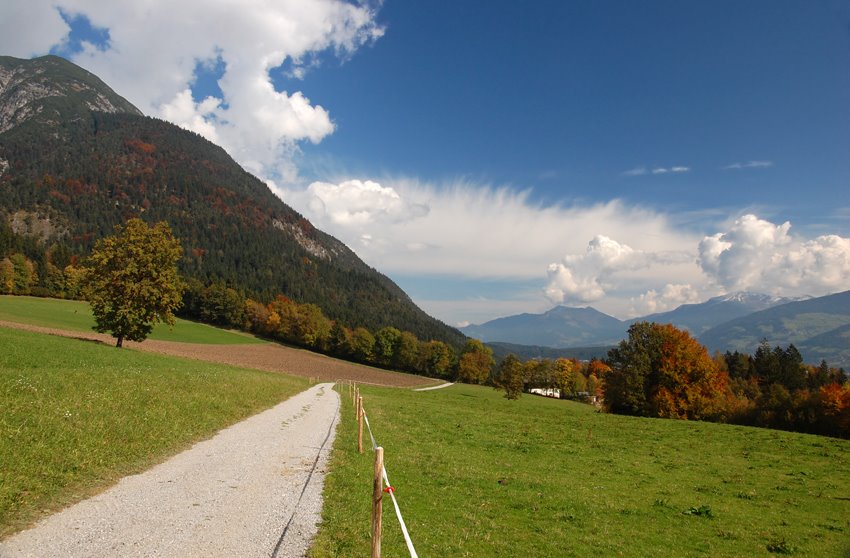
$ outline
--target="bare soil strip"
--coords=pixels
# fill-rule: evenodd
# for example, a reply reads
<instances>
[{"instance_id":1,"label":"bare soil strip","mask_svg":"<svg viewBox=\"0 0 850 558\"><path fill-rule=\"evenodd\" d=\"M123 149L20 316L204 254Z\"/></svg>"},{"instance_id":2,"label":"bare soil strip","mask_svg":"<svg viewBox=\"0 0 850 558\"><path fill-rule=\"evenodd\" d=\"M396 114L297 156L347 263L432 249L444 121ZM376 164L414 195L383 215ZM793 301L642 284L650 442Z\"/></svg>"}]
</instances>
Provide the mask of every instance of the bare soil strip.
<instances>
[{"instance_id":1,"label":"bare soil strip","mask_svg":"<svg viewBox=\"0 0 850 558\"><path fill-rule=\"evenodd\" d=\"M237 345L223 345L180 343L147 339L140 343L125 341L125 347L150 352L277 372L312 378L325 382L333 382L339 380L352 380L356 382L397 387L418 387L436 384L436 380L420 376L389 371L339 360L305 350L288 347L274 343ZM36 332L101 342L110 345L114 345L114 338L105 334L77 332L5 321L0 321L0 327L16 328Z\"/></svg>"},{"instance_id":2,"label":"bare soil strip","mask_svg":"<svg viewBox=\"0 0 850 558\"><path fill-rule=\"evenodd\" d=\"M127 477L101 494L73 506L0 543L0 557L147 557L156 556L205 557L303 557L320 519L324 472L339 415L339 397L330 384L319 384L269 410L223 430L213 437L141 474Z\"/></svg>"}]
</instances>

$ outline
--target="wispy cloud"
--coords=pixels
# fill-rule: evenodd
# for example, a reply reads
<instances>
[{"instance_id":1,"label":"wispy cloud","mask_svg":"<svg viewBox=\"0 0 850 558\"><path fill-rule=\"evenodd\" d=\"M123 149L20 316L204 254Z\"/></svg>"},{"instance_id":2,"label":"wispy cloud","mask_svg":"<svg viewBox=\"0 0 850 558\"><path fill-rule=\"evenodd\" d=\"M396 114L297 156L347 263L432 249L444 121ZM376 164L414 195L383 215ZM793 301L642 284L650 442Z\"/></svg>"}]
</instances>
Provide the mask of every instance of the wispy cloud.
<instances>
[{"instance_id":1,"label":"wispy cloud","mask_svg":"<svg viewBox=\"0 0 850 558\"><path fill-rule=\"evenodd\" d=\"M771 161L765 161L753 160L748 162L744 163L737 162L726 166L721 168L724 170L736 170L754 168L766 168L771 167L775 164Z\"/></svg>"},{"instance_id":2,"label":"wispy cloud","mask_svg":"<svg viewBox=\"0 0 850 558\"><path fill-rule=\"evenodd\" d=\"M686 173L690 171L690 167L684 166L673 166L668 168L666 167L657 167L652 170L652 174L659 175L671 173Z\"/></svg>"},{"instance_id":3,"label":"wispy cloud","mask_svg":"<svg viewBox=\"0 0 850 558\"><path fill-rule=\"evenodd\" d=\"M664 167L655 167L650 169L645 166L636 167L621 173L621 175L631 177L647 175L647 174L660 175L672 173L687 173L692 169L688 166L676 165L678 166Z\"/></svg>"}]
</instances>

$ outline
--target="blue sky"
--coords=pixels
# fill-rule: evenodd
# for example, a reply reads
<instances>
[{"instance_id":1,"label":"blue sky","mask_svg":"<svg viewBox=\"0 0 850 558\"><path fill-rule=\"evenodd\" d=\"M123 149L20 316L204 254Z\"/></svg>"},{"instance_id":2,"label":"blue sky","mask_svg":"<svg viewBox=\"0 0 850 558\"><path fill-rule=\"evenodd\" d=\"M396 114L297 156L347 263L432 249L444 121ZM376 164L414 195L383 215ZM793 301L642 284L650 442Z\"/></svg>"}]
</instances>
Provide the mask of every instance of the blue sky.
<instances>
[{"instance_id":1,"label":"blue sky","mask_svg":"<svg viewBox=\"0 0 850 558\"><path fill-rule=\"evenodd\" d=\"M195 130L221 145L290 204L400 284L426 310L449 323L479 322L513 313L543 311L556 304L590 305L619 317L647 314L739 289L789 296L820 295L850 288L850 3L834 1L568 1L546 2L388 0L381 4L258 0L251 11L238 2L163 1L113 6L87 0L15 0L0 7L0 52L23 58L54 51L91 70L147 113Z\"/></svg>"}]
</instances>

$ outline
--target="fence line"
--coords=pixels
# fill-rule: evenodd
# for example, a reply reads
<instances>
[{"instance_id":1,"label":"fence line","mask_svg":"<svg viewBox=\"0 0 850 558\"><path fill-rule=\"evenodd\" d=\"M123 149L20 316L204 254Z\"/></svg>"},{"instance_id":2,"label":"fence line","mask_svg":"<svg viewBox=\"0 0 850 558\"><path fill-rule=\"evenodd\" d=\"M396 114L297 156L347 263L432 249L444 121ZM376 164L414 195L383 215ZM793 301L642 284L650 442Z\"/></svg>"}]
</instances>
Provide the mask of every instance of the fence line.
<instances>
[{"instance_id":1,"label":"fence line","mask_svg":"<svg viewBox=\"0 0 850 558\"><path fill-rule=\"evenodd\" d=\"M379 454L381 454L380 472L385 486L382 491L389 494L393 504L402 532L407 547L410 554L411 558L419 558L409 534L398 503L394 493L395 489L390 482L385 465L383 463L383 449ZM360 396L358 389L350 384L350 392L353 396L357 413L357 418L359 425L362 425L361 420L365 421L373 449L377 455L379 447L376 440L363 404L362 396ZM358 448L362 453L362 435L360 433L358 441ZM378 555L380 555L380 541L377 542ZM373 550L375 547L375 541L373 541Z\"/></svg>"}]
</instances>

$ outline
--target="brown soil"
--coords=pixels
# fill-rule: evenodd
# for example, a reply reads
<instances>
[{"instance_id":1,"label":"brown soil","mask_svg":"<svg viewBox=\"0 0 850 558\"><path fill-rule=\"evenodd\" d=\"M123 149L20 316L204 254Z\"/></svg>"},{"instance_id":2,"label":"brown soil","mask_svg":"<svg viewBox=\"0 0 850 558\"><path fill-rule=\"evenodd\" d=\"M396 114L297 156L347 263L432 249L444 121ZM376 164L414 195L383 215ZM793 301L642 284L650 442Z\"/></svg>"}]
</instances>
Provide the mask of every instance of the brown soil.
<instances>
[{"instance_id":1,"label":"brown soil","mask_svg":"<svg viewBox=\"0 0 850 558\"><path fill-rule=\"evenodd\" d=\"M283 373L316 379L323 382L333 382L339 380L351 380L361 383L399 387L419 387L439 383L434 379L384 370L339 360L312 352L272 343L262 344L222 345L182 343L149 340L139 343L125 341L124 345L128 349L157 353L205 361ZM91 340L114 346L114 340L110 335L84 332L77 332L10 322L0 321L0 326L84 340Z\"/></svg>"}]
</instances>

